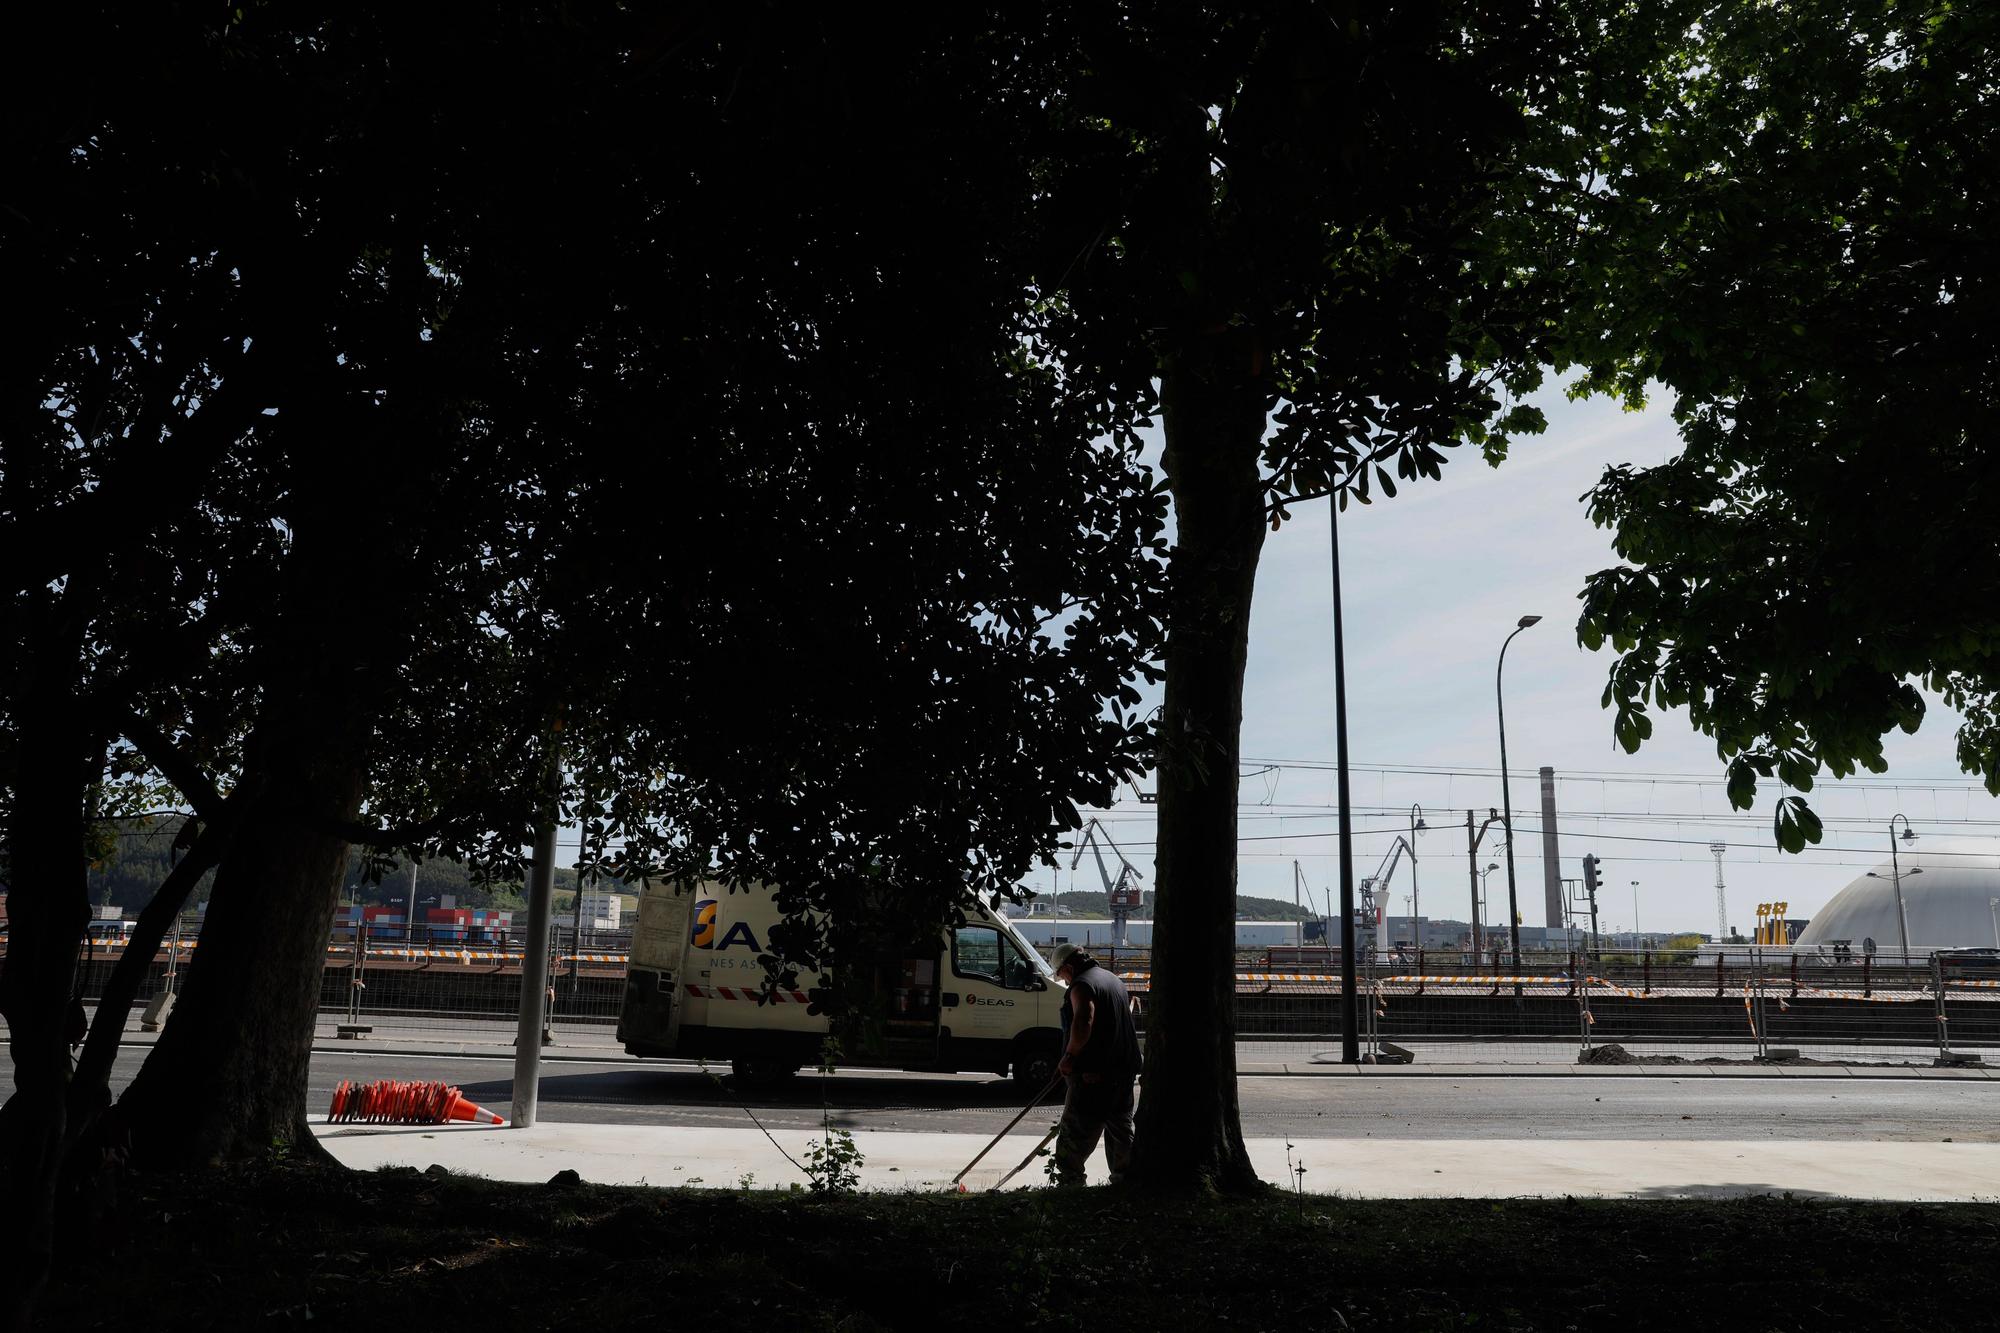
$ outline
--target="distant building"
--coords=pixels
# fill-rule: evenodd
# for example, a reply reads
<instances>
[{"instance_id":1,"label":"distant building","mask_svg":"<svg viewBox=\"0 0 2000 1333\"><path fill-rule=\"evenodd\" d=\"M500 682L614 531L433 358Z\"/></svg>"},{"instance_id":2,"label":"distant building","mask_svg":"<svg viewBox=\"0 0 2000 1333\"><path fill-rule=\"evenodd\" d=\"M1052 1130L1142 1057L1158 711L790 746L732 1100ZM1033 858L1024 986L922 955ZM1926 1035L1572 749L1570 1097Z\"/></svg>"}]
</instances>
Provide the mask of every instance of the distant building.
<instances>
[{"instance_id":1,"label":"distant building","mask_svg":"<svg viewBox=\"0 0 2000 1333\"><path fill-rule=\"evenodd\" d=\"M1868 953L1894 954L1901 950L1905 920L1911 952L1965 948L2000 948L2000 869L1995 869L1993 845L1986 840L1921 838L1898 856L1894 869L1887 861L1849 883L1803 926L1794 947L1858 959Z\"/></svg>"},{"instance_id":2,"label":"distant building","mask_svg":"<svg viewBox=\"0 0 2000 1333\"><path fill-rule=\"evenodd\" d=\"M613 931L620 929L623 910L623 896L613 893L583 891L580 904L582 928L586 930Z\"/></svg>"}]
</instances>

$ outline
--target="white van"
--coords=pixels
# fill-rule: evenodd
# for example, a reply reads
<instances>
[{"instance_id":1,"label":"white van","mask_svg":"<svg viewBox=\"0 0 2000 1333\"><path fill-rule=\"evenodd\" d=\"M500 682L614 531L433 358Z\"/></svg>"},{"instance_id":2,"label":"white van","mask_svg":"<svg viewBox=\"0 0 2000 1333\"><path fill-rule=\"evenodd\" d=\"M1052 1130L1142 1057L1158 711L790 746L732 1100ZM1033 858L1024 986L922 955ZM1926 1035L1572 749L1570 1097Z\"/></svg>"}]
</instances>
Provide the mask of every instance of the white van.
<instances>
[{"instance_id":1,"label":"white van","mask_svg":"<svg viewBox=\"0 0 2000 1333\"><path fill-rule=\"evenodd\" d=\"M740 889L704 882L692 888L652 885L641 893L617 1035L627 1052L641 1056L728 1059L740 1080L775 1079L819 1063L830 1021L810 1011L807 993L821 977L801 971L797 987L763 996L764 970L758 959L779 916L770 887ZM976 905L966 908L967 924L949 932L942 947L897 957L843 961L852 1012L838 1023L839 1064L943 1072L990 1071L1038 1089L1052 1079L1061 1053L1060 1009L1064 993L1045 960L1003 919Z\"/></svg>"}]
</instances>

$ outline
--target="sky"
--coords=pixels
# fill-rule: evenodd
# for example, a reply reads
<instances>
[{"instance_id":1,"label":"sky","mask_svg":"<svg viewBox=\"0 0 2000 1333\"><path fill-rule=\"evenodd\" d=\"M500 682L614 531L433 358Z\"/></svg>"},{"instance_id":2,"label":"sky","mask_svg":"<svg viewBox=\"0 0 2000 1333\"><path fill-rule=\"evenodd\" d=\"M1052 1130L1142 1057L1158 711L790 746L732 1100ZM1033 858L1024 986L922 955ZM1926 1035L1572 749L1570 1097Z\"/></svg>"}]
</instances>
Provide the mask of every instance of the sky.
<instances>
[{"instance_id":1,"label":"sky","mask_svg":"<svg viewBox=\"0 0 2000 1333\"><path fill-rule=\"evenodd\" d=\"M1634 756L1622 752L1599 701L1613 654L1584 651L1574 635L1585 577L1616 562L1608 532L1592 526L1581 499L1608 465L1658 463L1679 446L1665 406L1631 414L1606 401L1569 402L1557 390L1538 400L1550 419L1546 434L1519 442L1497 470L1469 449L1454 450L1440 481L1401 485L1398 498L1346 509L1341 525L1356 877L1373 874L1418 803L1431 830L1417 835L1419 913L1464 920L1470 913L1464 814L1501 804L1493 668L1502 643L1523 614L1544 616L1507 649L1505 691L1519 899L1525 924L1545 922L1538 767L1556 769L1561 874L1579 879L1585 852L1601 858L1601 928L1714 931L1716 862L1707 845L1721 839L1729 923L1748 934L1759 902L1787 901L1789 917L1806 918L1849 882L1888 859L1888 820L1902 812L1920 836L1901 868L1922 863L1926 834L1976 838L2000 860L2000 807L1952 758L1957 717L1936 698L1920 732L1887 739L1888 774L1818 784L1808 798L1827 826L1821 847L1796 856L1780 853L1771 838L1772 785L1749 813L1730 810L1714 744L1690 728L1683 713L1653 714L1655 734ZM1293 898L1294 859L1315 899L1338 884L1327 501L1301 506L1265 546L1253 609L1244 713L1239 893ZM1129 794L1099 816L1151 886L1154 810ZM1505 923L1505 866L1495 826L1477 862L1502 864L1491 878L1487 920ZM1034 876L1036 887L1101 888L1088 857L1072 878L1068 865ZM1412 883L1407 859L1393 876L1391 912L1404 914Z\"/></svg>"}]
</instances>

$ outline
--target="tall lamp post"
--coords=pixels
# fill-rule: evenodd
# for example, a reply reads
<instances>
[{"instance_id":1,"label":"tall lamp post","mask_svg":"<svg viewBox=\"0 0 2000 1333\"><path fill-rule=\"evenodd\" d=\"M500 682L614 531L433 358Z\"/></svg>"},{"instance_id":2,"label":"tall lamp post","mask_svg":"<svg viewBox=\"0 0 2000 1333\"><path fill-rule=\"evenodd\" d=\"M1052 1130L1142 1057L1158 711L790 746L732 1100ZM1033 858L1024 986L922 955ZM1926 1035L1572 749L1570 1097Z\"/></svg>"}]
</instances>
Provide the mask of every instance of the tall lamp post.
<instances>
[{"instance_id":1,"label":"tall lamp post","mask_svg":"<svg viewBox=\"0 0 2000 1333\"><path fill-rule=\"evenodd\" d=\"M1502 676L1506 649L1520 632L1538 623L1541 617L1536 615L1525 615L1520 618L1515 629L1503 642L1496 668L1496 704L1498 713L1503 801L1503 828L1507 840L1506 864L1508 893L1510 950L1516 972L1520 967L1519 920L1515 866L1511 822L1511 802L1504 723L1504 695L1502 687Z\"/></svg>"},{"instance_id":2,"label":"tall lamp post","mask_svg":"<svg viewBox=\"0 0 2000 1333\"><path fill-rule=\"evenodd\" d=\"M1487 892L1491 874L1499 868L1498 862L1490 862L1480 874L1480 901L1478 907L1479 926L1482 930L1487 916ZM1480 952L1478 939L1475 939L1475 952Z\"/></svg>"},{"instance_id":3,"label":"tall lamp post","mask_svg":"<svg viewBox=\"0 0 2000 1333\"><path fill-rule=\"evenodd\" d=\"M1904 843L1913 843L1917 838L1906 816L1899 813L1892 816L1888 826L1892 863L1891 881L1897 907L1902 959L1907 964L1910 942L1904 901L1899 882L1904 876L1900 871L1897 846L1896 821L1901 820L1905 828L1900 836ZM1881 879L1879 873L1870 871L1868 877ZM1912 868L1911 876L1922 873L1921 868Z\"/></svg>"},{"instance_id":4,"label":"tall lamp post","mask_svg":"<svg viewBox=\"0 0 2000 1333\"><path fill-rule=\"evenodd\" d=\"M1421 952L1423 941L1419 915L1417 834L1428 829L1420 804L1412 804L1410 815L1410 835L1409 844L1411 864L1411 923L1415 946Z\"/></svg>"},{"instance_id":5,"label":"tall lamp post","mask_svg":"<svg viewBox=\"0 0 2000 1333\"><path fill-rule=\"evenodd\" d=\"M1638 950L1644 948L1641 939L1639 911L1639 881L1634 880L1629 882L1633 892L1634 916L1634 949Z\"/></svg>"},{"instance_id":6,"label":"tall lamp post","mask_svg":"<svg viewBox=\"0 0 2000 1333\"><path fill-rule=\"evenodd\" d=\"M1353 855L1344 660L1344 633L1342 613L1338 521L1342 495L1338 486L1330 492L1330 556L1332 593L1337 777L1339 897L1341 930L1341 1032L1342 1063L1359 1063L1359 1012L1355 952L1356 945Z\"/></svg>"}]
</instances>

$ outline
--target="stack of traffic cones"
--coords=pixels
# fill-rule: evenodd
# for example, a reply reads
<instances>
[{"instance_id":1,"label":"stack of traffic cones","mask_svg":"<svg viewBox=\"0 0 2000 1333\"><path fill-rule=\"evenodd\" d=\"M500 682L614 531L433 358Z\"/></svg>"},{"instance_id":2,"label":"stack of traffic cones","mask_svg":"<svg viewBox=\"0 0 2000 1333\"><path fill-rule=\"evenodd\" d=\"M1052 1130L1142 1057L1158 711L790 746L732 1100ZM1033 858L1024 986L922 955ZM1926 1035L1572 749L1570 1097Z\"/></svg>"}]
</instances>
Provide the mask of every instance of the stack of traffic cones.
<instances>
[{"instance_id":1,"label":"stack of traffic cones","mask_svg":"<svg viewBox=\"0 0 2000 1333\"><path fill-rule=\"evenodd\" d=\"M335 1088L328 1116L329 1123L418 1124L442 1124L457 1121L501 1125L505 1119L465 1099L459 1089L437 1082L411 1082L380 1080L358 1085L344 1080Z\"/></svg>"}]
</instances>

